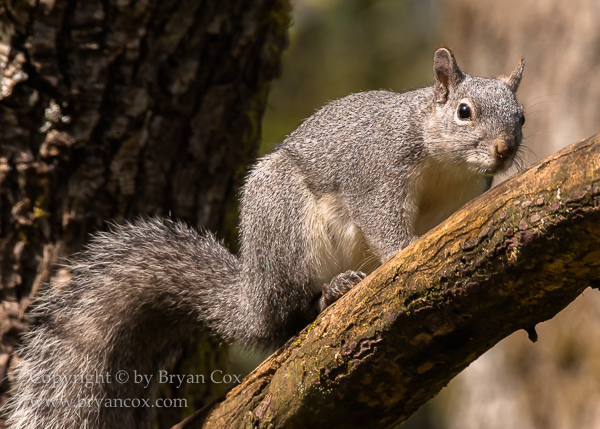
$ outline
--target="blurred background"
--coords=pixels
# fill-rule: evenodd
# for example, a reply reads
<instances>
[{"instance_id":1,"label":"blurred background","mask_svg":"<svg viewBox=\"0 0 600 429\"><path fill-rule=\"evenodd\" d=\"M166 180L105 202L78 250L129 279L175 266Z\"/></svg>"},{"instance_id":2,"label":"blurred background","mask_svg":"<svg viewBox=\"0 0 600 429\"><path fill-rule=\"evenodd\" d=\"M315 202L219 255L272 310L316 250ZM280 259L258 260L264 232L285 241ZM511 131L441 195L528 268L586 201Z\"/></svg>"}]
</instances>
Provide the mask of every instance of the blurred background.
<instances>
[{"instance_id":1,"label":"blurred background","mask_svg":"<svg viewBox=\"0 0 600 429\"><path fill-rule=\"evenodd\" d=\"M508 75L523 55L526 60L525 74L517 95L526 110L524 159L531 164L573 142L600 132L600 0L540 0L528 2L511 0L295 0L289 48L284 58L283 76L273 87L263 125L262 154L269 150L327 101L355 92L374 89L401 91L432 84L431 57L435 46L442 43L451 47L462 69L470 74L486 76ZM538 326L539 340L535 345L528 341L526 332L516 332L473 364L407 422L401 428L504 429L600 429L600 292L588 290L583 296L552 320Z\"/></svg>"}]
</instances>

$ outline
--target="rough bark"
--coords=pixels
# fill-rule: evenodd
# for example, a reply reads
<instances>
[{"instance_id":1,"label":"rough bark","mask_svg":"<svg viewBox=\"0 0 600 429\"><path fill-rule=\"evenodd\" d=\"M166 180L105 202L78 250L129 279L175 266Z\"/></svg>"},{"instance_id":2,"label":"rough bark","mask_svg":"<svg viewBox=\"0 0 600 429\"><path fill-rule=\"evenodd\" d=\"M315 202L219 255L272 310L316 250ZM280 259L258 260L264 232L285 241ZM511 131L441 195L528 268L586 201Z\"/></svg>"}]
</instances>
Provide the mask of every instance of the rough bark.
<instances>
[{"instance_id":1,"label":"rough bark","mask_svg":"<svg viewBox=\"0 0 600 429\"><path fill-rule=\"evenodd\" d=\"M121 221L140 215L172 215L200 227L222 230L233 223L223 214L235 212L235 193L260 137L260 123L270 82L279 73L280 57L285 46L290 9L288 0L221 1L207 0L24 0L0 2L0 298L4 301L0 309L0 380L4 374L19 335L30 321L25 314L32 299L51 274L56 261L80 249L91 231L105 228L105 220ZM6 393L6 382L0 388L2 395Z\"/></svg>"},{"instance_id":2,"label":"rough bark","mask_svg":"<svg viewBox=\"0 0 600 429\"><path fill-rule=\"evenodd\" d=\"M267 360L211 410L204 410L176 427L181 428L295 428L318 427L339 428L392 427L407 418L472 362L502 339L519 329L526 329L535 341L535 325L556 315L589 286L600 287L600 135L574 144L519 174L471 202L449 219L404 250L369 277Z\"/></svg>"}]
</instances>

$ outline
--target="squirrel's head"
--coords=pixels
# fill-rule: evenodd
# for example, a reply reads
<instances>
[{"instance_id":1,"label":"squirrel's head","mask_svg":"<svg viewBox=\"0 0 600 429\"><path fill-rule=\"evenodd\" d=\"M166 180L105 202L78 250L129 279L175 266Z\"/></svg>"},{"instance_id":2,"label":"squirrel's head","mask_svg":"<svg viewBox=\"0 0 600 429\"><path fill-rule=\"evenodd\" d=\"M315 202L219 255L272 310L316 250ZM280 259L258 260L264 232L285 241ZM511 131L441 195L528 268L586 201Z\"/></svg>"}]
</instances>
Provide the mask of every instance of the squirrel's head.
<instances>
[{"instance_id":1,"label":"squirrel's head","mask_svg":"<svg viewBox=\"0 0 600 429\"><path fill-rule=\"evenodd\" d=\"M482 175L494 175L507 169L511 164L520 146L522 139L522 127L525 121L523 107L517 100L515 94L521 80L524 67L523 57L510 76L491 79L471 76L461 71L451 51L446 48L440 48L434 53L433 66L435 83L433 89L434 96L432 113L429 119L426 136L431 154L443 160L466 166L470 170Z\"/></svg>"}]
</instances>

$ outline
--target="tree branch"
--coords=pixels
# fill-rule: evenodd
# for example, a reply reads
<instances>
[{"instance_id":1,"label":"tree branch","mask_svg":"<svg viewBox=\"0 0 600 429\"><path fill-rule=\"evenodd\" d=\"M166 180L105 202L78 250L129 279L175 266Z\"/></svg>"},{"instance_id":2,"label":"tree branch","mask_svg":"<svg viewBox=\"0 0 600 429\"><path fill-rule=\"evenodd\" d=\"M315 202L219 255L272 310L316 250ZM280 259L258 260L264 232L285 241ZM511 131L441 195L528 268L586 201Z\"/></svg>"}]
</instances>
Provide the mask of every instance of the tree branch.
<instances>
[{"instance_id":1,"label":"tree branch","mask_svg":"<svg viewBox=\"0 0 600 429\"><path fill-rule=\"evenodd\" d=\"M600 134L574 144L517 175L468 204L442 224L399 253L395 258L371 275L261 365L209 412L199 413L178 426L182 428L230 428L247 427L292 428L319 427L338 428L391 427L406 419L472 362L502 339L519 329L526 329L535 340L535 325L552 317L564 308L590 285L600 287L600 138Z\"/></svg>"}]
</instances>

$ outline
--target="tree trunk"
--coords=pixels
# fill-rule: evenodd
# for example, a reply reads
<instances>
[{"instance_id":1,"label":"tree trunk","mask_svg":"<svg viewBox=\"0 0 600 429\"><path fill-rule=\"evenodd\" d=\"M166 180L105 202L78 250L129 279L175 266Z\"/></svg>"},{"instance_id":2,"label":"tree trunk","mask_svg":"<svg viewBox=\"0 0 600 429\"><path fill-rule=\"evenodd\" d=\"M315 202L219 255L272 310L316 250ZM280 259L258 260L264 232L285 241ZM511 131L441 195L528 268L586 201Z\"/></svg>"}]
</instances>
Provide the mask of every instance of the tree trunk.
<instances>
[{"instance_id":1,"label":"tree trunk","mask_svg":"<svg viewBox=\"0 0 600 429\"><path fill-rule=\"evenodd\" d=\"M251 427L256 428L391 428L406 419L472 362L504 338L519 329L527 329L531 340L536 341L535 325L554 316L590 286L600 288L600 134L555 154L472 201L436 228L423 236L366 279L320 316L317 320L268 359L229 393L224 401L178 425L178 429Z\"/></svg>"},{"instance_id":2,"label":"tree trunk","mask_svg":"<svg viewBox=\"0 0 600 429\"><path fill-rule=\"evenodd\" d=\"M246 166L258 145L262 115L271 80L278 75L290 17L288 0L223 1L207 0L148 0L23 0L0 2L0 283L3 303L0 309L0 375L3 379L20 335L32 320L25 314L33 298L53 273L54 263L81 248L91 231L106 228L105 220L120 222L142 215L174 216L197 226L224 231L235 223L235 196ZM3 401L8 387L6 382L0 387ZM200 347L211 355L215 348Z\"/></svg>"}]
</instances>

